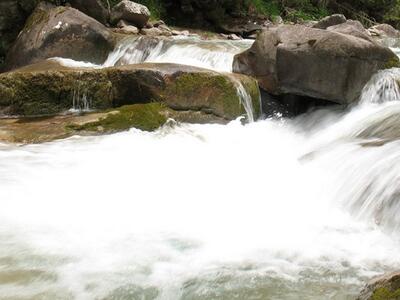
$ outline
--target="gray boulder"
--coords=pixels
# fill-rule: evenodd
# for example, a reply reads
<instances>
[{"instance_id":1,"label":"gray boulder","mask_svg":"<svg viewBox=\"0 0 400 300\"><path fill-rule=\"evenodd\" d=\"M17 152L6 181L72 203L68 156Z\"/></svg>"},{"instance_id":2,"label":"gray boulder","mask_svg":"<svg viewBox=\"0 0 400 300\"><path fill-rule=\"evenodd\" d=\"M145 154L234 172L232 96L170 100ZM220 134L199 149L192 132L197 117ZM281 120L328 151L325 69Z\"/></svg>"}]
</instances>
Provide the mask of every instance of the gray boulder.
<instances>
[{"instance_id":1,"label":"gray boulder","mask_svg":"<svg viewBox=\"0 0 400 300\"><path fill-rule=\"evenodd\" d=\"M394 272L396 273L386 274L373 279L365 286L356 300L372 300L376 299L383 300L400 300L400 272Z\"/></svg>"},{"instance_id":2,"label":"gray boulder","mask_svg":"<svg viewBox=\"0 0 400 300\"><path fill-rule=\"evenodd\" d=\"M345 23L347 20L345 16L341 14L333 14L333 15L325 17L311 27L321 29L326 29L331 26L334 26L340 24Z\"/></svg>"},{"instance_id":3,"label":"gray boulder","mask_svg":"<svg viewBox=\"0 0 400 300\"><path fill-rule=\"evenodd\" d=\"M113 7L111 14L111 23L115 24L122 19L132 23L139 28L143 28L148 21L150 17L150 13L149 9L145 6L128 0L122 0L120 3Z\"/></svg>"},{"instance_id":4,"label":"gray boulder","mask_svg":"<svg viewBox=\"0 0 400 300\"><path fill-rule=\"evenodd\" d=\"M391 50L371 41L353 36L332 31L316 29L298 25L284 25L276 28L270 28L262 32L249 50L235 56L233 66L234 72L250 75L257 78L261 87L268 92L276 95L291 94L321 99L342 104L350 103L357 100L364 86L377 70L399 65L399 59Z\"/></svg>"},{"instance_id":5,"label":"gray boulder","mask_svg":"<svg viewBox=\"0 0 400 300\"><path fill-rule=\"evenodd\" d=\"M350 35L370 41L372 41L372 39L371 35L368 30L367 31L361 23L361 22L353 20L349 20L344 23L333 26L328 27L327 30L332 31L339 33Z\"/></svg>"},{"instance_id":6,"label":"gray boulder","mask_svg":"<svg viewBox=\"0 0 400 300\"><path fill-rule=\"evenodd\" d=\"M96 63L102 63L107 57L109 53L113 48L115 43L113 33L103 25L94 19L73 8L67 7L55 7L49 4L40 3L28 20L8 54L6 60L6 70L12 69L52 57L61 57Z\"/></svg>"},{"instance_id":7,"label":"gray boulder","mask_svg":"<svg viewBox=\"0 0 400 300\"><path fill-rule=\"evenodd\" d=\"M71 6L90 16L98 21L103 24L107 24L109 20L109 12L104 6L101 0L68 0L71 5Z\"/></svg>"}]
</instances>

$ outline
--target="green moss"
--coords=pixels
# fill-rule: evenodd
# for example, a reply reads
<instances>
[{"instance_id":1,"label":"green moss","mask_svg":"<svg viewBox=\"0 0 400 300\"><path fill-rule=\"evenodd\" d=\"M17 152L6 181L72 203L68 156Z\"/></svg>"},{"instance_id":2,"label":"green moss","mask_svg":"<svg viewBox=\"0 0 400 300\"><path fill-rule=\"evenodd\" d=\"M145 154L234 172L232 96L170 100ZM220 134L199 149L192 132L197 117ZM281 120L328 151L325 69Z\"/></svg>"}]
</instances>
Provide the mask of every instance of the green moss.
<instances>
[{"instance_id":1,"label":"green moss","mask_svg":"<svg viewBox=\"0 0 400 300\"><path fill-rule=\"evenodd\" d=\"M164 124L167 120L166 116L162 112L167 109L160 103L150 103L148 104L142 104L126 105L112 111L105 117L97 121L84 124L85 125L70 125L66 128L70 130L81 131L111 132L128 130L133 127L145 131L154 131Z\"/></svg>"},{"instance_id":2,"label":"green moss","mask_svg":"<svg viewBox=\"0 0 400 300\"><path fill-rule=\"evenodd\" d=\"M379 288L375 290L372 296L372 300L399 300L400 298L400 289L394 290L396 291L391 291L388 289L384 287L383 288Z\"/></svg>"},{"instance_id":3,"label":"green moss","mask_svg":"<svg viewBox=\"0 0 400 300\"><path fill-rule=\"evenodd\" d=\"M400 61L398 57L397 56L395 57L391 57L393 58L389 59L387 63L385 64L384 69L397 68L399 68L400 66Z\"/></svg>"},{"instance_id":4,"label":"green moss","mask_svg":"<svg viewBox=\"0 0 400 300\"><path fill-rule=\"evenodd\" d=\"M241 103L234 83L225 75L205 73L185 73L176 78L167 88L162 95L162 100L175 109L182 109L182 106L190 107L194 110L202 110L227 119L234 119L246 113Z\"/></svg>"},{"instance_id":5,"label":"green moss","mask_svg":"<svg viewBox=\"0 0 400 300\"><path fill-rule=\"evenodd\" d=\"M43 71L41 72L18 72L5 74L0 77L0 107L7 107L11 114L28 116L47 115L56 114L69 109L73 107L73 100L81 101L85 97L90 102L91 108L102 109L109 108L113 106L112 100L111 83L103 72L91 72L59 71L55 72L51 71Z\"/></svg>"}]
</instances>

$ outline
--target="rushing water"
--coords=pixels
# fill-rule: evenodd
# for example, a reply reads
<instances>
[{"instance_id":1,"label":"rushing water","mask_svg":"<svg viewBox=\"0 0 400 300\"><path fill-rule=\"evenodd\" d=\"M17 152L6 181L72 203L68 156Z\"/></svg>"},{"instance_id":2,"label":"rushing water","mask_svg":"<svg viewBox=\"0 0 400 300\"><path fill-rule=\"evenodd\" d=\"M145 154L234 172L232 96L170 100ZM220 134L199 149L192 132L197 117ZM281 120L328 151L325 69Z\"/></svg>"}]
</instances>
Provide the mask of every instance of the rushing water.
<instances>
[{"instance_id":1,"label":"rushing water","mask_svg":"<svg viewBox=\"0 0 400 300\"><path fill-rule=\"evenodd\" d=\"M399 210L400 152L400 102L386 96L396 94L382 77L389 78L395 71L379 75L366 87L360 104L345 111L324 108L293 119L268 119L243 126L239 120L226 125L192 125L170 122L153 134L136 130L105 136L72 138L47 144L26 146L0 145L0 197L3 206L0 212L0 299L124 299L197 299L284 299L353 299L365 281L379 273L400 268ZM385 98L375 101L380 89Z\"/></svg>"}]
</instances>

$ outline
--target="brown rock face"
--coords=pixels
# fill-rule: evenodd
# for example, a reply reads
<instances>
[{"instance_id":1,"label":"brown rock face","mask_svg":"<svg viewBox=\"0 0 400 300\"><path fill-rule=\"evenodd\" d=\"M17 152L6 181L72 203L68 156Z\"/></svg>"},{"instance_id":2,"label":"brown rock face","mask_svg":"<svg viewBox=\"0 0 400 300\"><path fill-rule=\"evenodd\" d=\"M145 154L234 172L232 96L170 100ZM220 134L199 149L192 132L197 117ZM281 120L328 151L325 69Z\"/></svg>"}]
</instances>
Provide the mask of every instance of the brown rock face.
<instances>
[{"instance_id":1,"label":"brown rock face","mask_svg":"<svg viewBox=\"0 0 400 300\"><path fill-rule=\"evenodd\" d=\"M24 28L21 32L10 51L6 59L6 70L9 70L33 63L52 57L61 57L84 61L89 61L95 63L102 63L114 46L114 38L113 33L102 24L79 11L73 8L65 7L56 7L41 2L27 21Z\"/></svg>"},{"instance_id":2,"label":"brown rock face","mask_svg":"<svg viewBox=\"0 0 400 300\"><path fill-rule=\"evenodd\" d=\"M399 61L396 55L389 49L379 45L373 41L330 30L315 29L299 25L283 25L276 28L271 28L263 31L250 49L236 56L234 60L233 68L235 72L251 75L257 78L261 87L268 92L275 95L286 94L292 94L322 99L342 104L350 103L357 100L364 86L370 78L377 70L397 65Z\"/></svg>"}]
</instances>

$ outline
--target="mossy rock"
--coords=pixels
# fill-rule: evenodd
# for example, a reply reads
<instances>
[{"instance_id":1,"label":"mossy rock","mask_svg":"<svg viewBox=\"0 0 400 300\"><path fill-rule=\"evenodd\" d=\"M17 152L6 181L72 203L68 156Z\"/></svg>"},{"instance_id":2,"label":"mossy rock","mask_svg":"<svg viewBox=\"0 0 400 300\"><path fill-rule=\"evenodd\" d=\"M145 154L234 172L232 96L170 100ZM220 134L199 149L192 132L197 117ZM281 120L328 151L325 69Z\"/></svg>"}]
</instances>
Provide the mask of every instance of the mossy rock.
<instances>
[{"instance_id":1,"label":"mossy rock","mask_svg":"<svg viewBox=\"0 0 400 300\"><path fill-rule=\"evenodd\" d=\"M101 110L118 107L125 105L155 102L161 102L174 110L199 111L227 120L232 120L246 114L245 110L237 91L237 84L241 83L252 98L254 110L253 114L257 117L260 113L259 94L257 83L254 79L241 75L232 78L232 74L224 74L194 67L171 64L141 64L99 69L74 69L63 67L53 61L47 61L23 68L13 72L0 74L0 112L13 115L34 116L59 114L74 107L79 109L88 105L93 110Z\"/></svg>"},{"instance_id":2,"label":"mossy rock","mask_svg":"<svg viewBox=\"0 0 400 300\"><path fill-rule=\"evenodd\" d=\"M376 290L375 290L372 296L372 299L370 300L400 300L400 289L398 289L394 291L392 291L386 288L380 288Z\"/></svg>"},{"instance_id":3,"label":"mossy rock","mask_svg":"<svg viewBox=\"0 0 400 300\"><path fill-rule=\"evenodd\" d=\"M68 129L76 131L103 132L115 132L127 130L131 128L136 128L145 131L154 131L166 123L167 119L165 112L167 109L162 103L150 103L148 104L138 104L123 106L117 109L110 111L103 117L96 121L87 123L80 125L73 124L67 126Z\"/></svg>"},{"instance_id":4,"label":"mossy rock","mask_svg":"<svg viewBox=\"0 0 400 300\"><path fill-rule=\"evenodd\" d=\"M394 57L390 59L389 59L384 67L385 69L396 68L400 68L400 59L398 57Z\"/></svg>"}]
</instances>

